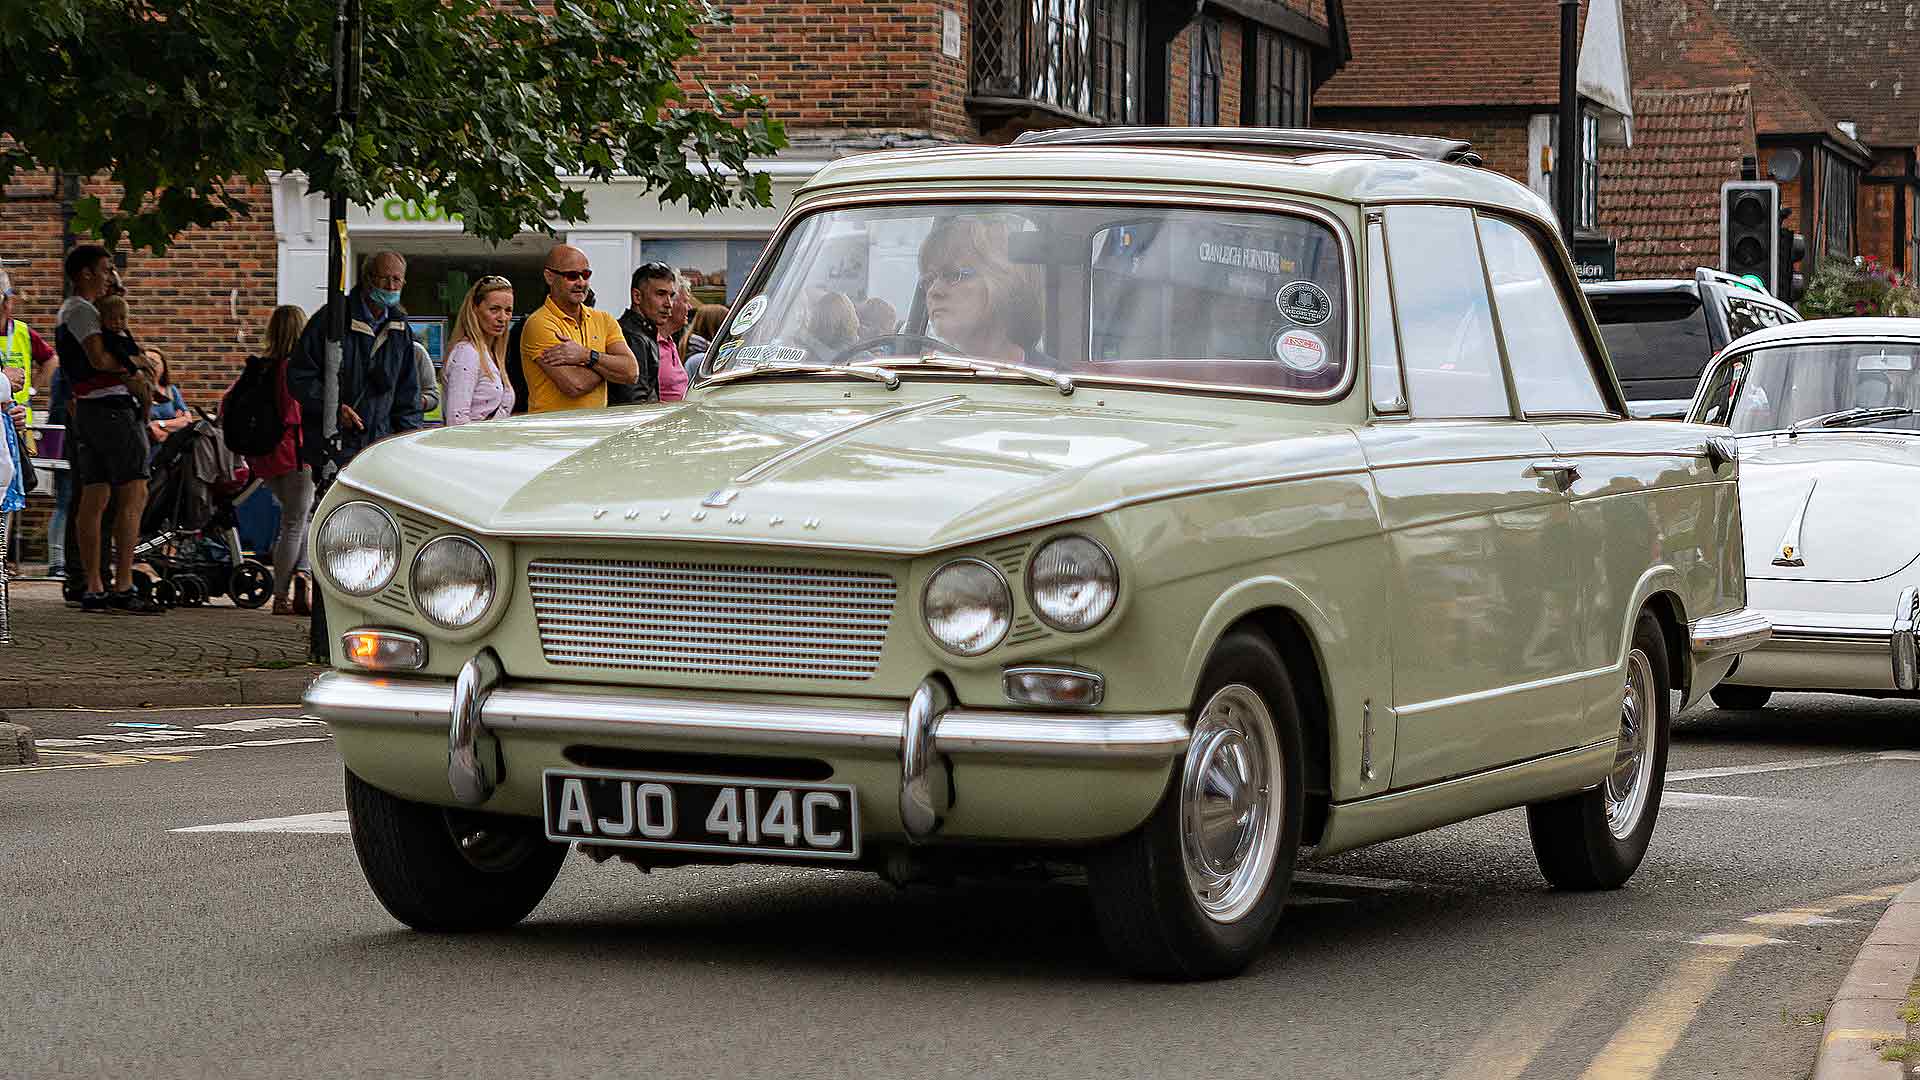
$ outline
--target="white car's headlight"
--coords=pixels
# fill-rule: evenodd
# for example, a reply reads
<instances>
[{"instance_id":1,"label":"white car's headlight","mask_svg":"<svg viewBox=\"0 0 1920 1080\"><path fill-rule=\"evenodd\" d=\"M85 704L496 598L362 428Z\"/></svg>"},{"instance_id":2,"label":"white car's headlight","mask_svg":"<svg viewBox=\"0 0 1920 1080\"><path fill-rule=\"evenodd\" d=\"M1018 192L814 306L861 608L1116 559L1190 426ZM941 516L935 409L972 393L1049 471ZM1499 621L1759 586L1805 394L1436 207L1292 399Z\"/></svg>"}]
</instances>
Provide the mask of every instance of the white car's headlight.
<instances>
[{"instance_id":1,"label":"white car's headlight","mask_svg":"<svg viewBox=\"0 0 1920 1080\"><path fill-rule=\"evenodd\" d=\"M925 590L923 609L928 631L945 649L964 656L977 656L993 648L1004 638L1012 619L1012 596L1004 577L991 565L976 559L959 559L940 567L930 578Z\"/></svg>"},{"instance_id":2,"label":"white car's headlight","mask_svg":"<svg viewBox=\"0 0 1920 1080\"><path fill-rule=\"evenodd\" d=\"M495 577L491 560L479 545L462 536L443 535L430 541L419 550L413 562L410 575L410 589L414 602L424 616L440 627L457 630L472 625L484 615L491 603L495 590Z\"/></svg>"},{"instance_id":3,"label":"white car's headlight","mask_svg":"<svg viewBox=\"0 0 1920 1080\"><path fill-rule=\"evenodd\" d=\"M1112 557L1103 546L1086 536L1068 535L1050 541L1039 550L1028 569L1029 596L1035 612L1049 627L1068 632L1084 631L1100 623L1112 611L1119 594L1118 570Z\"/></svg>"},{"instance_id":4,"label":"white car's headlight","mask_svg":"<svg viewBox=\"0 0 1920 1080\"><path fill-rule=\"evenodd\" d=\"M369 502L355 501L339 505L327 516L317 534L318 557L329 578L344 591L355 596L371 595L386 587L396 573L400 547L399 532L391 516L384 510Z\"/></svg>"}]
</instances>

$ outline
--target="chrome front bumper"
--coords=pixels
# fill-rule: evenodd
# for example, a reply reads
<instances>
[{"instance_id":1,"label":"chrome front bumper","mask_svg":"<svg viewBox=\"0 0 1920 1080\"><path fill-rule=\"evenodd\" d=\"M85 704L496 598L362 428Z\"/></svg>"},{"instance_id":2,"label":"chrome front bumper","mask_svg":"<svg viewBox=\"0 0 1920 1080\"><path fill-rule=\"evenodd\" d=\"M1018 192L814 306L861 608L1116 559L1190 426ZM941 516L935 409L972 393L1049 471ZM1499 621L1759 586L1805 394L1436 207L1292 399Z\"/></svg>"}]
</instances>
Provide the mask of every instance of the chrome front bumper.
<instances>
[{"instance_id":1,"label":"chrome front bumper","mask_svg":"<svg viewBox=\"0 0 1920 1080\"><path fill-rule=\"evenodd\" d=\"M316 678L304 697L307 708L331 723L432 729L447 732L447 784L455 799L466 805L482 805L493 793L496 781L486 770L477 746L489 732L523 732L644 739L662 744L730 742L898 753L900 763L898 812L910 838L922 839L939 829L946 759L969 756L1056 763L1170 760L1185 750L1190 731L1183 713L1109 714L957 708L939 679L925 679L908 702L898 705L822 705L713 700L613 687L502 684L500 663L488 649L465 664L455 681L395 678L335 671Z\"/></svg>"}]
</instances>

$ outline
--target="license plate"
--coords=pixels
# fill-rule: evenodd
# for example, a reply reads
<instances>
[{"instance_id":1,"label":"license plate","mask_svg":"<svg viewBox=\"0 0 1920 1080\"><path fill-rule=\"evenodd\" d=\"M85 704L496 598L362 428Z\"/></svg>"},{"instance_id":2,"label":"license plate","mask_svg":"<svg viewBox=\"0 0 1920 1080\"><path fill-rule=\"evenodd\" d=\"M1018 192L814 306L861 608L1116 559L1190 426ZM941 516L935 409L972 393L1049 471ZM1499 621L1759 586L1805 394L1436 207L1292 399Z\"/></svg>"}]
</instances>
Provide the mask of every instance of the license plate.
<instances>
[{"instance_id":1,"label":"license plate","mask_svg":"<svg viewBox=\"0 0 1920 1080\"><path fill-rule=\"evenodd\" d=\"M852 786L792 783L741 778L607 771L550 769L543 772L545 829L549 840L647 848L771 855L815 859L857 859L859 852L857 793Z\"/></svg>"}]
</instances>

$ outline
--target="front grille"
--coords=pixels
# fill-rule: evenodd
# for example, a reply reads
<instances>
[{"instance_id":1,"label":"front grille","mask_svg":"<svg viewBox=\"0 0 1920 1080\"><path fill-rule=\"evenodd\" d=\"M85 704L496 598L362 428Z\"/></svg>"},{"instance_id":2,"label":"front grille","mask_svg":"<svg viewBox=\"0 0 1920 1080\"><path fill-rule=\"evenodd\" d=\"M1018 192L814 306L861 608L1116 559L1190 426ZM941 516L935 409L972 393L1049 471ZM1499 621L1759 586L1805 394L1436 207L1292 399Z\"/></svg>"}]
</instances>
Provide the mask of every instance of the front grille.
<instances>
[{"instance_id":1,"label":"front grille","mask_svg":"<svg viewBox=\"0 0 1920 1080\"><path fill-rule=\"evenodd\" d=\"M864 680L876 671L898 592L894 579L882 573L761 566L614 560L537 560L528 565L529 586L546 660L555 665L609 667L695 673Z\"/></svg>"}]
</instances>

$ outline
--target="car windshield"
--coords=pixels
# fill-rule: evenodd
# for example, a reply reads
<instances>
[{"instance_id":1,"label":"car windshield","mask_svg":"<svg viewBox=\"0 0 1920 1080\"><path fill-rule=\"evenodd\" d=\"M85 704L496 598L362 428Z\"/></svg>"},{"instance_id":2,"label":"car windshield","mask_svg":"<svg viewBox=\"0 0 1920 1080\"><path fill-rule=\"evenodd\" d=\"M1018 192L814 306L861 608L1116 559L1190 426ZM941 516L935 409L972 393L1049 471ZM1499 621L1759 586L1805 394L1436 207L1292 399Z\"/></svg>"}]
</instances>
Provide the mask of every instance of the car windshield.
<instances>
[{"instance_id":1,"label":"car windshield","mask_svg":"<svg viewBox=\"0 0 1920 1080\"><path fill-rule=\"evenodd\" d=\"M874 364L905 374L954 375L956 358L1060 373L1076 379L1176 382L1322 397L1337 396L1348 384L1349 312L1346 255L1332 228L1308 217L1283 213L1085 205L953 203L835 209L810 215L788 231L765 271L736 304L715 348L711 375L742 374L747 368ZM1021 377L980 364L981 377ZM929 355L945 365L916 363Z\"/></svg>"},{"instance_id":2,"label":"car windshield","mask_svg":"<svg viewBox=\"0 0 1920 1080\"><path fill-rule=\"evenodd\" d=\"M1799 425L1805 430L1851 428L1920 431L1920 417L1906 410L1920 409L1920 379L1916 379L1916 354L1920 354L1920 340L1896 340L1887 342L1792 344L1756 349L1716 368L1694 412L1695 421L1727 425L1737 434L1780 431Z\"/></svg>"}]
</instances>

